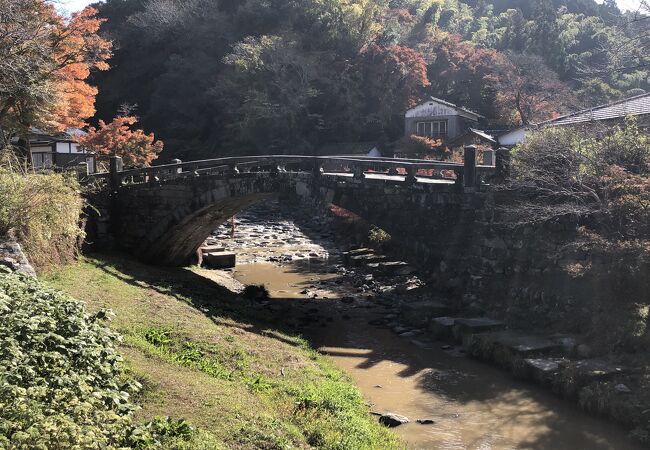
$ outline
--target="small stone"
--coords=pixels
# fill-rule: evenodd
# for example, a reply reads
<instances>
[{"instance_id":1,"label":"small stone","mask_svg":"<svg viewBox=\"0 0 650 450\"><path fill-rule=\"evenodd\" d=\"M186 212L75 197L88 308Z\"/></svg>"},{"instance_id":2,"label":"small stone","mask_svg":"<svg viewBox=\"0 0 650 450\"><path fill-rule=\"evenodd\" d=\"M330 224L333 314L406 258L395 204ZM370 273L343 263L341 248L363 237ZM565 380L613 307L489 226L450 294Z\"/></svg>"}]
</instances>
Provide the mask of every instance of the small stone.
<instances>
[{"instance_id":1,"label":"small stone","mask_svg":"<svg viewBox=\"0 0 650 450\"><path fill-rule=\"evenodd\" d=\"M386 426L391 428L399 426L403 424L409 423L409 419L407 417L392 413L386 413L379 418L379 423Z\"/></svg>"},{"instance_id":2,"label":"small stone","mask_svg":"<svg viewBox=\"0 0 650 450\"><path fill-rule=\"evenodd\" d=\"M381 385L376 385L373 387L378 388L383 388L383 386Z\"/></svg>"},{"instance_id":3,"label":"small stone","mask_svg":"<svg viewBox=\"0 0 650 450\"><path fill-rule=\"evenodd\" d=\"M417 423L422 424L420 425L434 424L435 422L434 420L430 419L417 419Z\"/></svg>"}]
</instances>

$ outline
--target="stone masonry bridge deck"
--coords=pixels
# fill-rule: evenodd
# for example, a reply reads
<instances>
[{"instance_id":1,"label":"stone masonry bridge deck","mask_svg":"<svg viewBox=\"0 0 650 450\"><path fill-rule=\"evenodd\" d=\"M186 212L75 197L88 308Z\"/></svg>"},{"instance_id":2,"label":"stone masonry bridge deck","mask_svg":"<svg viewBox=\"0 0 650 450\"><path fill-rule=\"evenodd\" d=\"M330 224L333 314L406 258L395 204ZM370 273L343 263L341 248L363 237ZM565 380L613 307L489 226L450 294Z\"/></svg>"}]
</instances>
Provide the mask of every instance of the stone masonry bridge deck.
<instances>
[{"instance_id":1,"label":"stone masonry bridge deck","mask_svg":"<svg viewBox=\"0 0 650 450\"><path fill-rule=\"evenodd\" d=\"M485 152L483 165L476 165L476 147L465 148L465 160L463 164L438 161L360 157L325 157L277 155L224 158L187 162L175 160L172 164L123 171L119 157L112 158L110 172L82 177L86 182L97 186L89 201L98 210L90 216L88 231L90 242L99 245L111 243L149 262L171 265L187 263L214 228L242 209L275 195L298 197L307 201L333 203L351 211L400 238L412 240L454 223L462 229L468 220L467 213L475 214L483 208L485 187L493 180L504 176L507 169L507 151ZM429 259L432 249L408 246L409 252L421 259Z\"/></svg>"}]
</instances>

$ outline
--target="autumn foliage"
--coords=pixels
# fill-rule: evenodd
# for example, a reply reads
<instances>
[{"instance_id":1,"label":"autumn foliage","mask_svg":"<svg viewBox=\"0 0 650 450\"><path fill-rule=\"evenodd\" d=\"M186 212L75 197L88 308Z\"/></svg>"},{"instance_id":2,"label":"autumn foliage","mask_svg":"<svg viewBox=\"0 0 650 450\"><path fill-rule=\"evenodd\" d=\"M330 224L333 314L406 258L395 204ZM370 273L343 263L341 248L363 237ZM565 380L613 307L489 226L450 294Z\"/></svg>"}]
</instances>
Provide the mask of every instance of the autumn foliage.
<instances>
[{"instance_id":1,"label":"autumn foliage","mask_svg":"<svg viewBox=\"0 0 650 450\"><path fill-rule=\"evenodd\" d=\"M430 84L427 75L427 64L420 52L401 45L381 46L374 43L369 45L361 52L360 61L364 77L369 88L376 87L378 103L383 104L387 103L399 110L414 106L420 98L423 88Z\"/></svg>"},{"instance_id":2,"label":"autumn foliage","mask_svg":"<svg viewBox=\"0 0 650 450\"><path fill-rule=\"evenodd\" d=\"M97 153L100 157L121 156L126 166L149 166L158 156L163 149L163 143L159 140L155 140L153 133L147 134L142 129L132 130L131 127L137 123L138 119L133 116L118 116L109 123L99 120L99 128L91 127L87 135L80 138L80 145L86 150Z\"/></svg>"},{"instance_id":3,"label":"autumn foliage","mask_svg":"<svg viewBox=\"0 0 650 450\"><path fill-rule=\"evenodd\" d=\"M101 38L97 33L104 19L97 18L95 9L89 7L72 15L68 22L55 12L51 12L57 25L53 38L53 57L56 63L54 75L54 88L57 95L53 117L53 126L60 131L70 127L82 127L86 125L85 120L96 114L94 106L97 89L86 82L92 70L107 70L109 67L106 61L111 55L111 42Z\"/></svg>"},{"instance_id":4,"label":"autumn foliage","mask_svg":"<svg viewBox=\"0 0 650 450\"><path fill-rule=\"evenodd\" d=\"M7 141L13 136L24 136L31 126L54 132L61 131L70 127L81 127L86 125L85 121L94 115L97 90L86 82L92 70L108 70L107 60L111 55L111 43L97 34L104 19L98 19L96 9L87 8L68 17L61 15L52 3L41 0L26 0L19 2L0 0L0 15L3 19L0 24L0 137Z\"/></svg>"}]
</instances>

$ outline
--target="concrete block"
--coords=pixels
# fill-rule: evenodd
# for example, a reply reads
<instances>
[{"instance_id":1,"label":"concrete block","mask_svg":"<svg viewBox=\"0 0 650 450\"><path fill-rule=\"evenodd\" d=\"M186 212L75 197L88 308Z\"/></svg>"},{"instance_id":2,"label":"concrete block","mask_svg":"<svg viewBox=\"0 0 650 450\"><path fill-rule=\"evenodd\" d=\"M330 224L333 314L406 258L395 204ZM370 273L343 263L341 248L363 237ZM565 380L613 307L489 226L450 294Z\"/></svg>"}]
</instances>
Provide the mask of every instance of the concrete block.
<instances>
[{"instance_id":1,"label":"concrete block","mask_svg":"<svg viewBox=\"0 0 650 450\"><path fill-rule=\"evenodd\" d=\"M549 384L557 376L566 360L562 358L528 358L523 360L523 372L520 374L524 377L529 378L541 384Z\"/></svg>"},{"instance_id":2,"label":"concrete block","mask_svg":"<svg viewBox=\"0 0 650 450\"><path fill-rule=\"evenodd\" d=\"M451 317L435 317L430 320L428 328L431 332L435 338L443 340L445 339L449 339L453 337L453 328L455 324L456 319Z\"/></svg>"},{"instance_id":3,"label":"concrete block","mask_svg":"<svg viewBox=\"0 0 650 450\"><path fill-rule=\"evenodd\" d=\"M227 252L211 252L203 254L203 261L206 266L217 269L230 268L235 267L236 263L236 254Z\"/></svg>"},{"instance_id":4,"label":"concrete block","mask_svg":"<svg viewBox=\"0 0 650 450\"><path fill-rule=\"evenodd\" d=\"M463 346L468 347L471 343L471 336L478 334L501 330L505 327L504 323L500 321L487 318L463 318L455 320L454 329L453 328L455 340L462 342Z\"/></svg>"}]
</instances>

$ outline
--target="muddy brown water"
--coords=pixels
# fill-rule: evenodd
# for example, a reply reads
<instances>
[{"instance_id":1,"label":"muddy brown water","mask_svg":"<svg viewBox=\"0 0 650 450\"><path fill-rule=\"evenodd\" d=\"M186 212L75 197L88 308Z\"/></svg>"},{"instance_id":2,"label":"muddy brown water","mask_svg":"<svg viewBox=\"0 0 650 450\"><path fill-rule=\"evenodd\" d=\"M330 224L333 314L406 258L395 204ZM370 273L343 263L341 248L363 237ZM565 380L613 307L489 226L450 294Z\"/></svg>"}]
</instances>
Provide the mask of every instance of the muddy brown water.
<instances>
[{"instance_id":1,"label":"muddy brown water","mask_svg":"<svg viewBox=\"0 0 650 450\"><path fill-rule=\"evenodd\" d=\"M346 290L345 279L335 288L325 287L317 290L320 305L319 313L328 314L335 319L326 325L312 326L301 331L323 352L329 355L337 365L349 374L375 412L394 412L412 419L433 419L433 425L407 424L395 429L411 449L465 449L469 450L518 449L579 450L586 449L634 449L641 448L628 439L625 430L604 420L586 415L570 402L559 399L550 392L530 384L513 379L509 374L477 361L451 356L437 345L423 348L386 330L368 325L370 319L380 316L382 310L356 306L347 307L343 316L341 302L334 300ZM304 290L321 281L330 281L337 276L320 269L260 263L237 266L233 277L245 284L264 284L278 303L308 297Z\"/></svg>"}]
</instances>

